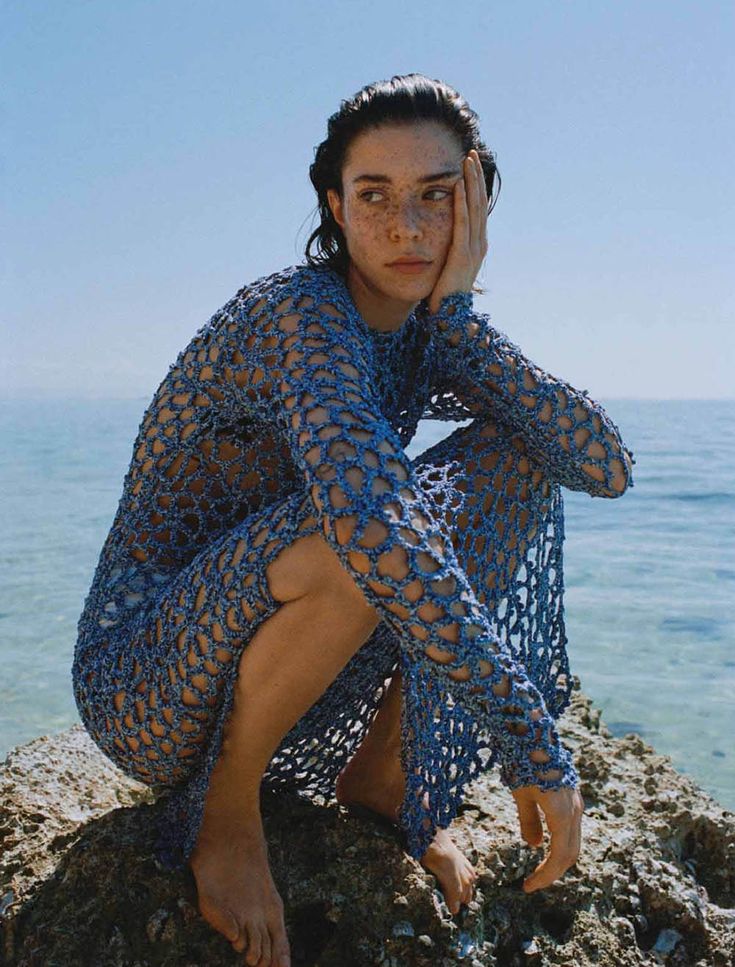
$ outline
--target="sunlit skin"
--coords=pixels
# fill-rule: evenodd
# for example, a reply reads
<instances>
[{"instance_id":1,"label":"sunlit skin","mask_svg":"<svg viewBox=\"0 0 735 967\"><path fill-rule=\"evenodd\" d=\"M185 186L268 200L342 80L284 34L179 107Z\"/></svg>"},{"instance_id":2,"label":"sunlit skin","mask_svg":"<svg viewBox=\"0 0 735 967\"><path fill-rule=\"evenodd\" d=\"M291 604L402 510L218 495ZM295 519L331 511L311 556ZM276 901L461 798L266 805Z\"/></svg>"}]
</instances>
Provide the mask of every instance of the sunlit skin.
<instances>
[{"instance_id":1,"label":"sunlit skin","mask_svg":"<svg viewBox=\"0 0 735 967\"><path fill-rule=\"evenodd\" d=\"M360 133L351 143L342 170L342 197L334 188L327 191L330 208L347 241L349 255L348 286L356 306L369 326L385 332L399 328L419 301L433 293L436 299L457 290L470 290L487 251L486 233L476 217L472 228L477 237L468 239L472 246L465 253L462 230L453 249L455 210L458 220L469 218L464 197L464 166L469 174L468 191L477 193L473 172L481 169L475 152L465 162L459 141L449 129L435 121L404 125L387 125ZM424 271L414 275L402 274L387 264L403 256L414 256L431 262ZM487 192L481 175L482 198L474 198L475 206L483 201L487 211Z\"/></svg>"},{"instance_id":2,"label":"sunlit skin","mask_svg":"<svg viewBox=\"0 0 735 967\"><path fill-rule=\"evenodd\" d=\"M473 149L465 157L455 134L439 122L419 122L408 125L386 125L361 132L351 143L342 170L342 195L331 188L327 194L330 208L345 237L350 259L347 282L353 301L366 323L379 331L398 330L419 301L427 297L430 312L436 312L443 297L455 291L470 291L488 250L487 233L488 196L479 157ZM584 806L579 790L566 787L546 792L534 785L511 791L518 810L521 837L535 848L543 844L543 816L551 837L548 852L522 886L527 893L547 887L578 861L581 845L581 822ZM388 265L406 254L428 260L430 264L418 274L402 274ZM531 754L536 762L547 761L547 754L540 750ZM559 773L548 773L549 778L559 777Z\"/></svg>"}]
</instances>

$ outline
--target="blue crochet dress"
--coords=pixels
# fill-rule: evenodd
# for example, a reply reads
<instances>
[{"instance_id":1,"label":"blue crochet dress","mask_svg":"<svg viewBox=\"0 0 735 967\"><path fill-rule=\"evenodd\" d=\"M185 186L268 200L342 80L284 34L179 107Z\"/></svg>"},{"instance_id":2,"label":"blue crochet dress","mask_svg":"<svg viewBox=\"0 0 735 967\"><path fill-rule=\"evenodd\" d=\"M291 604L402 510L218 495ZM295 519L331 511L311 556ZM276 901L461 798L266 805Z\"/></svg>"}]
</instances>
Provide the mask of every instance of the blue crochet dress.
<instances>
[{"instance_id":1,"label":"blue crochet dress","mask_svg":"<svg viewBox=\"0 0 735 967\"><path fill-rule=\"evenodd\" d=\"M402 671L401 756L407 789L399 820L408 852L417 859L456 815L468 782L496 763L506 787L576 785L579 779L555 729L555 719L569 703L570 683L563 616L563 506L560 486L612 499L632 485L632 456L606 412L585 393L541 370L472 306L471 293L447 295L434 316L422 301L396 332L372 330L358 313L343 278L333 270L301 264L261 278L239 290L194 336L172 365L142 417L115 517L100 556L79 623L71 680L81 720L100 749L127 774L165 794L156 854L165 867L183 869L196 842L208 784L231 709L239 657L260 624L278 609L265 576L266 567L291 542L318 530L382 620L330 686L284 738L264 774L265 785L331 798L337 776L364 737L396 668ZM421 419L471 420L412 461L404 453Z\"/></svg>"}]
</instances>

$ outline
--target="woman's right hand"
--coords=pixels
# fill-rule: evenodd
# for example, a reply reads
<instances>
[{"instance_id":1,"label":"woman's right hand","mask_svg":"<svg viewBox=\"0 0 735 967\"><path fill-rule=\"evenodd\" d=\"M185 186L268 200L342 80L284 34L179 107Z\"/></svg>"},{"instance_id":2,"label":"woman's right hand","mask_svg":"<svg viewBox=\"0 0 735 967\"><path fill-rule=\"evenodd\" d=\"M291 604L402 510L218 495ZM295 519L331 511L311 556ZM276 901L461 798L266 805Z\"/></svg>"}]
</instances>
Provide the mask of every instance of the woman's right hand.
<instances>
[{"instance_id":1,"label":"woman's right hand","mask_svg":"<svg viewBox=\"0 0 735 967\"><path fill-rule=\"evenodd\" d=\"M518 811L522 838L531 846L540 847L543 841L542 812L550 834L550 849L531 875L524 880L523 889L529 893L546 887L562 876L566 870L575 864L579 856L581 845L581 821L584 808L584 803L578 788L563 787L545 792L538 785L528 785L512 791Z\"/></svg>"}]
</instances>

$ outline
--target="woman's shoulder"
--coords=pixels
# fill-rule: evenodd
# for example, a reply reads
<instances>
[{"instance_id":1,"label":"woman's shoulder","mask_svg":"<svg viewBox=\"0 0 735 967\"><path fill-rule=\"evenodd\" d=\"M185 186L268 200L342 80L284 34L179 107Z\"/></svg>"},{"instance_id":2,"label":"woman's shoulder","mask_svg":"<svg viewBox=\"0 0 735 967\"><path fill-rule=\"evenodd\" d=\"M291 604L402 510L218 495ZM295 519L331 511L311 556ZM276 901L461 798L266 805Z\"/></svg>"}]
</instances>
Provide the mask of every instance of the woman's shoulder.
<instances>
[{"instance_id":1,"label":"woman's shoulder","mask_svg":"<svg viewBox=\"0 0 735 967\"><path fill-rule=\"evenodd\" d=\"M359 337L360 327L356 320L357 314L345 282L335 271L324 266L315 266L302 263L285 267L261 276L245 284L196 331L180 354L187 362L202 352L210 352L213 343L215 353L232 350L243 351L257 347L262 335L273 335L270 323L282 316L298 316L301 308L304 336L313 322L313 314L302 312L308 306L333 306L334 312L326 311L335 317L331 327L346 337L347 330Z\"/></svg>"},{"instance_id":2,"label":"woman's shoulder","mask_svg":"<svg viewBox=\"0 0 735 967\"><path fill-rule=\"evenodd\" d=\"M352 316L354 309L345 283L335 271L325 266L313 266L307 263L288 266L258 277L242 286L196 330L184 352L196 347L203 341L240 338L244 330L259 326L268 318L272 319L305 304L299 297L310 296L321 304L327 302L340 309L344 317Z\"/></svg>"},{"instance_id":3,"label":"woman's shoulder","mask_svg":"<svg viewBox=\"0 0 735 967\"><path fill-rule=\"evenodd\" d=\"M301 331L304 336L312 334L311 329L317 318L341 338L348 339L348 333L357 340L363 337L358 315L345 282L337 272L327 267L300 263L260 277L240 289L236 294L216 315L218 330L231 334L238 343L247 337L246 344L257 344L259 334L267 334L270 340L273 335L272 324L284 316L289 316L289 332Z\"/></svg>"},{"instance_id":4,"label":"woman's shoulder","mask_svg":"<svg viewBox=\"0 0 735 967\"><path fill-rule=\"evenodd\" d=\"M337 272L326 266L317 266L306 263L294 264L259 277L241 287L224 308L248 312L261 303L271 311L289 296L296 297L306 295L344 305L349 302L349 294L344 281Z\"/></svg>"}]
</instances>

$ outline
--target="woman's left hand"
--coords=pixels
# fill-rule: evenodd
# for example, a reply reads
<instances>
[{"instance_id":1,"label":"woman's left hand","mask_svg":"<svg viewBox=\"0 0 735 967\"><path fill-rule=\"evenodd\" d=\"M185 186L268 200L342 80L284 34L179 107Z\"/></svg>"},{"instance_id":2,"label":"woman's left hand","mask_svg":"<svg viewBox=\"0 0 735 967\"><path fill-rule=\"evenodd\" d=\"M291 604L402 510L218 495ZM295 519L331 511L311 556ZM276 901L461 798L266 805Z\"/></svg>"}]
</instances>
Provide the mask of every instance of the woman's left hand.
<instances>
[{"instance_id":1,"label":"woman's left hand","mask_svg":"<svg viewBox=\"0 0 735 967\"><path fill-rule=\"evenodd\" d=\"M477 153L473 148L463 161L463 178L459 178L454 185L453 214L453 233L452 240L443 269L428 299L429 313L436 313L443 298L454 292L471 290L488 249L486 226L488 203L487 191L480 161Z\"/></svg>"},{"instance_id":2,"label":"woman's left hand","mask_svg":"<svg viewBox=\"0 0 735 967\"><path fill-rule=\"evenodd\" d=\"M544 792L538 786L530 785L512 791L518 811L522 837L530 846L541 847L543 840L542 813L546 821L550 835L550 845L547 855L524 881L523 886L525 892L533 892L546 887L562 876L564 872L576 863L580 853L581 843L581 823L584 810L584 804L579 788L564 787Z\"/></svg>"}]
</instances>

